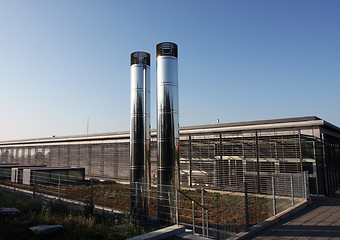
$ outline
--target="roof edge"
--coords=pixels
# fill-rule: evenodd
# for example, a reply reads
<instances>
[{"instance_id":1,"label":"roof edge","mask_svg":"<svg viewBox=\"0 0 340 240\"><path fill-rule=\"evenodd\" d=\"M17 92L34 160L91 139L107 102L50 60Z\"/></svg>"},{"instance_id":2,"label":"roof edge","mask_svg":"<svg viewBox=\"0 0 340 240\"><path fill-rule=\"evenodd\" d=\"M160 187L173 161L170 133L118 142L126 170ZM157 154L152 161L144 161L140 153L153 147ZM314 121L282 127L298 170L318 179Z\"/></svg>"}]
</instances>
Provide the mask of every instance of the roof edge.
<instances>
[{"instance_id":1,"label":"roof edge","mask_svg":"<svg viewBox=\"0 0 340 240\"><path fill-rule=\"evenodd\" d=\"M279 119L261 120L250 121L240 122L225 123L213 124L204 125L188 126L181 127L182 130L193 129L216 128L216 126L224 127L245 126L255 125L268 124L280 123L297 122L310 121L319 120L323 120L316 116L307 116L305 117L283 118Z\"/></svg>"},{"instance_id":2,"label":"roof edge","mask_svg":"<svg viewBox=\"0 0 340 240\"><path fill-rule=\"evenodd\" d=\"M320 122L319 126L324 126L331 129L338 131L340 134L340 128L319 118L315 116L305 116L307 117L284 118L280 119L262 120L239 122L225 123L204 125L188 126L178 128L182 131L199 130L199 129L203 130L210 131L214 129L229 128L231 129L239 127L251 128L253 125L254 129L260 125L264 125L261 128L265 127L266 125L270 126L278 124L282 124L286 125L290 123L295 124L295 123L304 122L312 124L315 124L315 120L316 121ZM113 137L118 138L128 138L130 133L129 131L119 131L121 132L98 133L92 134L74 135L53 137L37 138L16 140L0 141L0 145L17 144L38 143L42 143L77 141L81 141L104 140L109 139ZM152 129L153 137L157 130Z\"/></svg>"}]
</instances>

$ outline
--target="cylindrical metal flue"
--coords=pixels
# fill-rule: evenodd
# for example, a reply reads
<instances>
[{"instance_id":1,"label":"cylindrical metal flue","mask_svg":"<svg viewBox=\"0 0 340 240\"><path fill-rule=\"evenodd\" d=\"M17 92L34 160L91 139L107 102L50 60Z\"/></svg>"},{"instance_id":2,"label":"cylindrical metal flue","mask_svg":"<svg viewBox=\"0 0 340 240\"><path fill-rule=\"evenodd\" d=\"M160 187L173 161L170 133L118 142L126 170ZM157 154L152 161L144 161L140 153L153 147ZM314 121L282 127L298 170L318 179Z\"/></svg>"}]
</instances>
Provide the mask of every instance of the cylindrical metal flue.
<instances>
[{"instance_id":1,"label":"cylindrical metal flue","mask_svg":"<svg viewBox=\"0 0 340 240\"><path fill-rule=\"evenodd\" d=\"M130 180L131 200L130 209L133 214L138 217L146 215L148 211L147 212L148 199L147 195L150 182L149 176L150 166L150 54L145 52L133 52L131 55L131 103L130 130Z\"/></svg>"},{"instance_id":2,"label":"cylindrical metal flue","mask_svg":"<svg viewBox=\"0 0 340 240\"><path fill-rule=\"evenodd\" d=\"M178 171L179 161L179 117L178 94L178 48L175 43L167 42L163 42L158 44L157 45L157 133L158 167L157 171L158 175L158 217L162 222L162 224L167 224L175 221L176 212L175 205L175 192L179 182L179 175Z\"/></svg>"}]
</instances>

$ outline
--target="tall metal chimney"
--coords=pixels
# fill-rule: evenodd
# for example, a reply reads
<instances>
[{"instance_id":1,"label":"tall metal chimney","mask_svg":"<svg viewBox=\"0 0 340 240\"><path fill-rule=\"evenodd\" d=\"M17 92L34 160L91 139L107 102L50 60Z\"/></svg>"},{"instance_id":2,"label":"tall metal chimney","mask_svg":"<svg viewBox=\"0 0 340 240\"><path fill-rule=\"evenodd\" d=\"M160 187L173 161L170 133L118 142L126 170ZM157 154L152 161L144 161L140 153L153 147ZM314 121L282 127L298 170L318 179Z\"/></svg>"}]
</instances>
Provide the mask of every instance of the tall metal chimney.
<instances>
[{"instance_id":1,"label":"tall metal chimney","mask_svg":"<svg viewBox=\"0 0 340 240\"><path fill-rule=\"evenodd\" d=\"M130 212L134 214L137 218L147 215L148 209L148 193L150 182L149 174L150 170L150 54L145 52L133 52L131 55L131 105L130 128L130 198L131 196Z\"/></svg>"},{"instance_id":2,"label":"tall metal chimney","mask_svg":"<svg viewBox=\"0 0 340 240\"><path fill-rule=\"evenodd\" d=\"M158 217L161 221L162 224L167 224L175 221L176 214L175 207L175 192L179 182L179 116L178 93L178 48L176 44L171 42L163 42L158 44L157 45L157 95L157 126L158 174Z\"/></svg>"}]
</instances>

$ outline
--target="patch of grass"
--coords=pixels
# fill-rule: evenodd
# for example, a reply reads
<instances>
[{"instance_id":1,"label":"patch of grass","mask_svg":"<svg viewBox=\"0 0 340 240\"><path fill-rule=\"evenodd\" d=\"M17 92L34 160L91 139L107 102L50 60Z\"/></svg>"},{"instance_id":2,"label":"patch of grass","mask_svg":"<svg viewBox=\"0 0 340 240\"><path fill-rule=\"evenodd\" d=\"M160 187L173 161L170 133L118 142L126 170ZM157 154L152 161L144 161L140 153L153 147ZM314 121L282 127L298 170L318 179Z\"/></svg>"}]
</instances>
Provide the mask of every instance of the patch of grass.
<instances>
[{"instance_id":1,"label":"patch of grass","mask_svg":"<svg viewBox=\"0 0 340 240\"><path fill-rule=\"evenodd\" d=\"M205 204L209 210L209 225L213 228L231 227L235 231L240 231L244 229L246 224L245 201L243 193L225 193L217 191L206 191L204 195L205 197ZM97 205L108 207L125 211L129 211L130 207L130 185L117 183L112 183L108 184L102 183L93 183L93 203ZM273 202L271 194L267 196L258 194L254 194L248 193L248 204L249 224L253 225L264 220L273 215ZM83 183L68 185L63 185L61 189L61 196L66 198L83 202L87 204L83 214L90 217L94 207L90 205L91 190L91 186L88 181ZM180 201L179 220L184 223L192 224L192 201L180 194ZM149 216L157 217L158 193L158 189L152 186L150 190ZM58 192L58 186L54 185L37 185L35 191L57 196ZM291 198L282 198L278 197L276 200L276 214L291 206ZM201 202L202 194L201 189L181 189L185 194L199 203ZM198 224L201 224L201 209L195 204L195 217ZM33 187L17 184L17 187L31 189ZM12 183L8 180L3 180L3 184L11 185ZM295 199L296 203L300 200Z\"/></svg>"},{"instance_id":2,"label":"patch of grass","mask_svg":"<svg viewBox=\"0 0 340 240\"><path fill-rule=\"evenodd\" d=\"M58 239L84 239L88 240L93 239L124 239L145 233L146 229L136 222L127 217L121 218L116 215L90 215L83 212L72 210L69 206L52 202L48 202L29 199L18 194L9 195L0 193L0 207L15 207L21 211L20 215L13 217L4 217L0 218L0 239L43 239L32 235L28 228L33 226L45 224L60 224L64 226L64 230L62 234L57 236L49 237L49 240Z\"/></svg>"}]
</instances>

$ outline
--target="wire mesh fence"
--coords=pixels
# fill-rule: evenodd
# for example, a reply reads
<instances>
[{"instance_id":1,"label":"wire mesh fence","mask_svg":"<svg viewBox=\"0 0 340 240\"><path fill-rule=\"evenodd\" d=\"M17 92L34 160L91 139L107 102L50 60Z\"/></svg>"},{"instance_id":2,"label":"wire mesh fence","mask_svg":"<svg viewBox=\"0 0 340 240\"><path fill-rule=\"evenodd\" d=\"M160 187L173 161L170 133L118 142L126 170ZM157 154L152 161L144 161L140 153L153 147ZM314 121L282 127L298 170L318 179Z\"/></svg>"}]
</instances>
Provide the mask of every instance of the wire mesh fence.
<instances>
[{"instance_id":1,"label":"wire mesh fence","mask_svg":"<svg viewBox=\"0 0 340 240\"><path fill-rule=\"evenodd\" d=\"M180 129L180 165L181 187L199 187L220 189L241 184L246 181L251 189L256 189L254 193L267 192L267 183L270 179L272 173L300 173L307 170L312 194L333 196L340 187L339 180L340 165L339 148L340 142L339 138L324 134L319 138L307 129L301 128L262 129L254 130L227 131L216 129L216 132L207 131L203 128L184 129ZM0 163L17 163L21 165L35 165L84 167L86 176L123 181L129 181L130 142L128 133L90 137L91 141L85 136L73 139L44 139L40 141L4 142L0 143ZM151 158L151 183L157 184L157 148L156 133L152 133L150 146Z\"/></svg>"},{"instance_id":2,"label":"wire mesh fence","mask_svg":"<svg viewBox=\"0 0 340 240\"><path fill-rule=\"evenodd\" d=\"M178 190L172 186L167 186L166 191L154 185L148 185L140 183L123 184L112 181L101 181L92 178L86 180L78 177L59 174L37 172L30 170L31 177L29 182L23 183L24 178L23 171L2 172L0 183L6 185L15 191L22 190L29 191L33 196L43 194L52 198L75 203L80 203L86 206L100 208L123 213L130 213L139 220L156 219L164 224L180 223L191 229L196 233L216 239L225 239L232 236L241 231L246 231L249 227L281 212L305 200L307 196L306 185L306 175L302 173L288 174L273 174L266 183L266 192L255 193L252 186L246 182L220 190L215 190L207 188L198 188L182 187ZM160 200L160 196L168 195L167 201Z\"/></svg>"},{"instance_id":3,"label":"wire mesh fence","mask_svg":"<svg viewBox=\"0 0 340 240\"><path fill-rule=\"evenodd\" d=\"M334 195L335 191L339 189L339 139L324 135L321 139L301 133L307 133L302 129L287 128L283 129L268 129L233 131L226 131L206 132L202 129L194 132L180 131L180 170L181 187L200 187L218 189L223 189L229 186L234 186L247 182L250 189L256 189L255 193L267 192L267 181L270 181L271 173L300 173L307 170L312 194L321 195ZM130 160L130 143L128 134L117 135L104 138L94 139L90 141L80 138L62 141L48 140L42 142L16 143L0 143L0 163L17 163L21 165L44 165L56 167L61 166L84 167L86 176L104 179L113 179L121 181L129 181ZM157 184L157 146L156 135L152 134L150 146L151 160L151 184Z\"/></svg>"}]
</instances>

